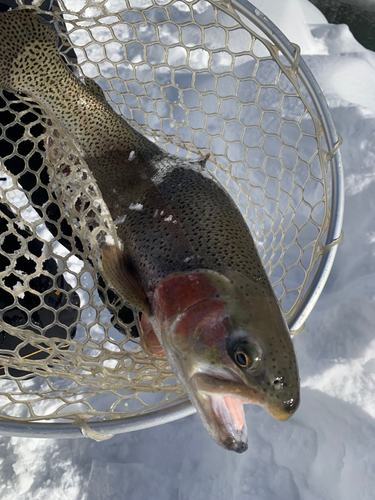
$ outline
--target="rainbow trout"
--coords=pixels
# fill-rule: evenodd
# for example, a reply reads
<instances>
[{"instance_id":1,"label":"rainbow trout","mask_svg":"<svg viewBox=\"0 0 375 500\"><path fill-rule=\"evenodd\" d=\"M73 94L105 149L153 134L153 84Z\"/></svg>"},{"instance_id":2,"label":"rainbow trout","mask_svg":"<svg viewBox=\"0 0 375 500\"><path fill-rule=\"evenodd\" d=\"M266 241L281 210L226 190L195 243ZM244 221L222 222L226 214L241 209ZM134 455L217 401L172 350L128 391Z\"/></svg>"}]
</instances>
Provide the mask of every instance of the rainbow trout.
<instances>
[{"instance_id":1,"label":"rainbow trout","mask_svg":"<svg viewBox=\"0 0 375 500\"><path fill-rule=\"evenodd\" d=\"M287 420L299 406L299 378L296 358L288 329L244 219L231 198L216 181L203 172L205 160L185 160L169 155L132 128L123 118L115 113L92 81L80 82L64 64L57 51L57 33L27 10L18 10L0 14L0 86L7 90L26 93L43 106L72 140L92 171L113 219L117 224L118 235L123 245L123 250L107 243L102 248L103 270L112 285L123 298L142 312L143 342L152 354L160 354L164 350L171 365L213 439L226 449L242 452L247 449L247 434L243 404L250 403L260 405L278 420Z\"/></svg>"}]
</instances>

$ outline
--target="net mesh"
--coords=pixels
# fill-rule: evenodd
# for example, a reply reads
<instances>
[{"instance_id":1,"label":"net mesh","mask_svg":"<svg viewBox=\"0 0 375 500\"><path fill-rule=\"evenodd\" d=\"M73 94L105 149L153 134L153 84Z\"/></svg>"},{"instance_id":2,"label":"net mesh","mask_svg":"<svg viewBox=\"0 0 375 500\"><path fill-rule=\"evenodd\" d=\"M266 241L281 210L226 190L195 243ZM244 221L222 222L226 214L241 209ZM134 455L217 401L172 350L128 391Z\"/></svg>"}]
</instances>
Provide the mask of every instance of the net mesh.
<instances>
[{"instance_id":1,"label":"net mesh","mask_svg":"<svg viewBox=\"0 0 375 500\"><path fill-rule=\"evenodd\" d=\"M323 135L315 110L295 71L254 27L246 26L234 12L223 12L216 4L201 0L118 0L96 1L79 0L18 2L18 8L30 7L51 22L60 35L60 53L79 78L90 78L99 84L111 106L141 132L173 154L195 157L210 153L207 167L235 200L251 230L270 279L287 319L297 311L316 269L329 217L329 183ZM30 98L4 91L0 95L0 191L0 304L3 322L0 337L0 420L63 422L109 420L146 413L187 399L166 361L145 356L139 345L139 315L109 287L101 271L98 245L107 234L116 239L116 230L94 180L83 160L58 125Z\"/></svg>"}]
</instances>

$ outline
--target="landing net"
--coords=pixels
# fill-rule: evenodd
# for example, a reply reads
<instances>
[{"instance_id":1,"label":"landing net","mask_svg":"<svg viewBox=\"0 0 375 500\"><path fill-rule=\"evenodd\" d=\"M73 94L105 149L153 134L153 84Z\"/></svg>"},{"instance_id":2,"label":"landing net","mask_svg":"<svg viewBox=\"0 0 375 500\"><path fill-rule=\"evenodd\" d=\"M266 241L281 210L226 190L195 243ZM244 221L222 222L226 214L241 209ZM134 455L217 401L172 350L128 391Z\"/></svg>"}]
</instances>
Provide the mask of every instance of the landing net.
<instances>
[{"instance_id":1,"label":"landing net","mask_svg":"<svg viewBox=\"0 0 375 500\"><path fill-rule=\"evenodd\" d=\"M210 153L207 167L235 200L249 226L293 334L300 329L319 296L331 268L341 230L342 212L342 181L337 137L321 92L295 47L252 5L241 1L170 0L119 0L97 1L74 0L17 2L18 8L30 8L51 22L60 35L60 55L79 78L91 78L99 84L112 107L127 118L132 125L169 152L184 157L195 157ZM98 245L107 234L116 239L115 228L92 175L68 138L42 108L28 97L4 91L0 93L0 306L2 313L0 340L0 433L7 434L76 437L82 434L101 439L117 433L167 421L194 412L166 360L156 360L145 355L139 345L139 315L109 287L101 271Z\"/></svg>"}]
</instances>

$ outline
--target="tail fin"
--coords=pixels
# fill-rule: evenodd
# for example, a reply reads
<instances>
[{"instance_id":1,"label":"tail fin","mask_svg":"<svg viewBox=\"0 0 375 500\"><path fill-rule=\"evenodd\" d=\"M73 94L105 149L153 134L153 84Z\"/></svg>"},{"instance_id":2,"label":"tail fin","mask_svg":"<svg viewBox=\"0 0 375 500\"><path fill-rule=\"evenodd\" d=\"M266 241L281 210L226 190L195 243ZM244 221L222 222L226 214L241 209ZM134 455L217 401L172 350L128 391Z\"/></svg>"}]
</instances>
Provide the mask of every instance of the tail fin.
<instances>
[{"instance_id":1,"label":"tail fin","mask_svg":"<svg viewBox=\"0 0 375 500\"><path fill-rule=\"evenodd\" d=\"M36 82L41 79L45 81L46 76L51 73L51 64L58 63L59 59L56 48L58 36L56 32L38 19L28 10L18 10L0 13L0 87L4 89L19 92L29 92Z\"/></svg>"}]
</instances>

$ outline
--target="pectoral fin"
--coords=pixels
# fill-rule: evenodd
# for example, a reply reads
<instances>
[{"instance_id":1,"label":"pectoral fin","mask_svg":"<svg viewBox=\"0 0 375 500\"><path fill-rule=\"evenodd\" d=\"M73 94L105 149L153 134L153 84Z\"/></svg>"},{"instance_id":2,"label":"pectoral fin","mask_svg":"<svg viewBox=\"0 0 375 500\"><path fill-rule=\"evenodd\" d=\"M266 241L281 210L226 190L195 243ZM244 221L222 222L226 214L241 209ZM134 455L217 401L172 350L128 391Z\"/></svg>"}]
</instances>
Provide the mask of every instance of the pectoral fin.
<instances>
[{"instance_id":1,"label":"pectoral fin","mask_svg":"<svg viewBox=\"0 0 375 500\"><path fill-rule=\"evenodd\" d=\"M110 245L106 244L102 251L102 261L104 273L105 275L117 292L126 302L135 307L140 311L149 316L150 314L150 308L146 294L134 270L124 254L123 254L119 248L114 245Z\"/></svg>"},{"instance_id":2,"label":"pectoral fin","mask_svg":"<svg viewBox=\"0 0 375 500\"><path fill-rule=\"evenodd\" d=\"M142 314L141 323L140 321L141 329L140 342L143 350L149 355L157 357L162 359L166 357L165 353L154 331L153 327L151 323L145 314Z\"/></svg>"}]
</instances>

